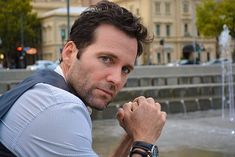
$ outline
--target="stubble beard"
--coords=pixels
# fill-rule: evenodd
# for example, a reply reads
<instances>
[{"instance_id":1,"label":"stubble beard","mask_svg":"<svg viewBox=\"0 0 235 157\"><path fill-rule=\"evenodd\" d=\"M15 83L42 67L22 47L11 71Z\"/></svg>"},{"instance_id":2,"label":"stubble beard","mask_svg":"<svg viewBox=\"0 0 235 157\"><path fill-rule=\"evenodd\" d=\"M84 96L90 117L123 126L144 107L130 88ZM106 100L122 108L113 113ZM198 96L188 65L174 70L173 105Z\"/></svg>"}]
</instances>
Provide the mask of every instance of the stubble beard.
<instances>
[{"instance_id":1,"label":"stubble beard","mask_svg":"<svg viewBox=\"0 0 235 157\"><path fill-rule=\"evenodd\" d=\"M97 110L101 110L100 111L105 109L112 100L108 101L106 102L108 103L103 104L103 103L101 104L97 102L95 101L98 101L94 99L103 99L103 100L107 99L104 95L103 98L97 98L93 93L96 89L95 87L91 87L88 89L84 86L86 86L86 82L84 85L77 87L77 89L75 89L78 96L84 103L85 105Z\"/></svg>"},{"instance_id":2,"label":"stubble beard","mask_svg":"<svg viewBox=\"0 0 235 157\"><path fill-rule=\"evenodd\" d=\"M107 100L107 97L105 96L98 96L95 94L95 90L97 90L97 86L106 86L106 88L111 88L112 85L102 85L102 84L94 86L95 85L90 85L90 80L88 77L84 78L81 80L77 80L77 77L69 77L68 84L69 82L71 86L74 90L77 96L82 100L85 105L97 110L104 110L112 100L113 98L111 100ZM81 76L83 75L81 74L80 74ZM115 90L114 88L113 90Z\"/></svg>"}]
</instances>

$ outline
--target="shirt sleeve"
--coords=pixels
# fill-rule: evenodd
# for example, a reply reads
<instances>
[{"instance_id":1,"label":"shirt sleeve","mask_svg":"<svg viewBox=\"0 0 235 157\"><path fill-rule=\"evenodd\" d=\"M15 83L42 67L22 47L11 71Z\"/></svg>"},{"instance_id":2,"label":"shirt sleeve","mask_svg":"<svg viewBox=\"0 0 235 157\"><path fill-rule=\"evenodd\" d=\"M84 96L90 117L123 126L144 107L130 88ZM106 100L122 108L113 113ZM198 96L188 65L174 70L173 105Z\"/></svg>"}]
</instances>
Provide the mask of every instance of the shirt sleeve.
<instances>
[{"instance_id":1,"label":"shirt sleeve","mask_svg":"<svg viewBox=\"0 0 235 157\"><path fill-rule=\"evenodd\" d=\"M38 157L46 156L49 157L97 157L97 154L93 151L92 146L92 127L89 112L88 114L87 110L84 105L72 103L65 104L55 105L49 108L38 114L34 120L29 123L27 127L21 135L17 142L15 147L15 151L19 156Z\"/></svg>"}]
</instances>

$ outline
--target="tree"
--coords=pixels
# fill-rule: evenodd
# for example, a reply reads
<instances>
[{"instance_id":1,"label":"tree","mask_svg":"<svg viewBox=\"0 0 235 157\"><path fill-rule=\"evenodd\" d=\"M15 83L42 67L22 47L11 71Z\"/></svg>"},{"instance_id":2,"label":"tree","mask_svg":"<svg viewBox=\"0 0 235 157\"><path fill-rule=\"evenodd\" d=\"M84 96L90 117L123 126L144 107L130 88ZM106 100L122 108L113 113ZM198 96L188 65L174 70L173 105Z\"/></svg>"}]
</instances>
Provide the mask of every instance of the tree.
<instances>
[{"instance_id":1,"label":"tree","mask_svg":"<svg viewBox=\"0 0 235 157\"><path fill-rule=\"evenodd\" d=\"M231 36L235 39L235 1L233 0L223 0L219 1L213 0L203 0L198 6L196 11L197 20L196 18L196 23L199 33L202 35L210 37L215 37L217 41L217 58L219 55L218 48L218 44L219 36L223 29L223 25L226 24L228 27L230 31Z\"/></svg>"},{"instance_id":2,"label":"tree","mask_svg":"<svg viewBox=\"0 0 235 157\"><path fill-rule=\"evenodd\" d=\"M234 40L235 38L235 1L233 0L223 0L225 1L221 1L220 15L221 15L223 19L223 23L227 25L230 31L230 34Z\"/></svg>"},{"instance_id":3,"label":"tree","mask_svg":"<svg viewBox=\"0 0 235 157\"><path fill-rule=\"evenodd\" d=\"M32 8L31 3L30 5L31 0L0 0L0 36L2 40L2 50L5 54L6 59L9 67L10 65L11 67L11 63L13 60L13 65L22 54L18 54L16 50L17 47L20 46L34 47L38 48L40 47L41 39L41 35L40 31L41 27L40 25L40 21L35 13L32 13Z\"/></svg>"}]
</instances>

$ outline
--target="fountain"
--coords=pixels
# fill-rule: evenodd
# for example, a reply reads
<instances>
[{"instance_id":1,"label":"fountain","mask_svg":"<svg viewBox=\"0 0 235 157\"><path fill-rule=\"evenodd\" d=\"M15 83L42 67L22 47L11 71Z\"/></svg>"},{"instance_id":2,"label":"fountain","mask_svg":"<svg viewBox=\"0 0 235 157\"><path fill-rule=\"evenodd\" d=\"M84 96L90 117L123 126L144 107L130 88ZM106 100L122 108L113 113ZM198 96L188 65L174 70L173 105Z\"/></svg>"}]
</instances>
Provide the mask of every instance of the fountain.
<instances>
[{"instance_id":1,"label":"fountain","mask_svg":"<svg viewBox=\"0 0 235 157\"><path fill-rule=\"evenodd\" d=\"M221 66L222 68L222 118L224 119L226 114L225 110L227 104L228 105L229 117L229 121L233 122L235 118L234 105L234 101L233 84L232 65L232 59L230 46L231 44L231 37L229 34L229 30L227 26L225 24L223 27L223 30L220 35L219 39L219 43L221 55L220 57L222 62ZM231 133L234 134L234 130L233 129Z\"/></svg>"}]
</instances>

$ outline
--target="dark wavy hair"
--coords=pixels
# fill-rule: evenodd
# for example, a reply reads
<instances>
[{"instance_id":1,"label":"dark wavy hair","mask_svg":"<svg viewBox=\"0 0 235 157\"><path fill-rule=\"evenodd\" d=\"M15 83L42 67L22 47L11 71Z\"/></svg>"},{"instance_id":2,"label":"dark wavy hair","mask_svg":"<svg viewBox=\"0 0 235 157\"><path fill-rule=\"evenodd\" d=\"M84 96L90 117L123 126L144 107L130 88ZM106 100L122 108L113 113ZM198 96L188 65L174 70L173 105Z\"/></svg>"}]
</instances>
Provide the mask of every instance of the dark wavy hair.
<instances>
[{"instance_id":1,"label":"dark wavy hair","mask_svg":"<svg viewBox=\"0 0 235 157\"><path fill-rule=\"evenodd\" d=\"M148 32L146 28L140 22L140 18L135 17L133 14L126 9L112 2L106 1L108 0L104 0L99 2L95 5L93 5L80 14L79 18L75 21L71 29L71 30L68 41L73 41L78 49L82 52L82 50L91 44L94 40L94 33L97 27L101 25L102 24L108 24L112 25L126 33L129 36L137 39L138 47L137 52L137 56L141 55L143 51L143 44L151 42L153 40L148 36ZM82 53L78 53L76 58L79 58L81 54Z\"/></svg>"}]
</instances>

